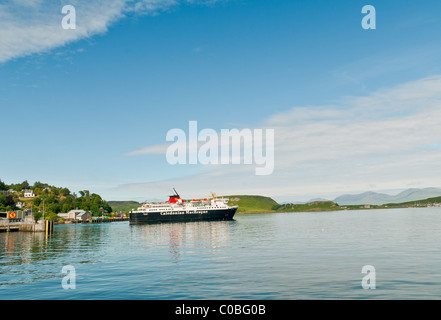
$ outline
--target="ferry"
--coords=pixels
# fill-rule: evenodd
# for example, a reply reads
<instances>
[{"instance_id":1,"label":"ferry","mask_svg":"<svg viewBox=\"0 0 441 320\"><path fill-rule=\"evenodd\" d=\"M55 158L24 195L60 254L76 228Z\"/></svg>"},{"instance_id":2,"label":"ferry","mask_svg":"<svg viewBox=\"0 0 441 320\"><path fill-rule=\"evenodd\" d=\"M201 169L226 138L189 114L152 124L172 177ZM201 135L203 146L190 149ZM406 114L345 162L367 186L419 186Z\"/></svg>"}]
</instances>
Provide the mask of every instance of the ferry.
<instances>
[{"instance_id":1,"label":"ferry","mask_svg":"<svg viewBox=\"0 0 441 320\"><path fill-rule=\"evenodd\" d=\"M229 199L221 198L222 199L216 198L215 193L212 193L213 199L203 199L183 200L173 187L175 194L169 196L169 200L166 202L145 202L136 210L129 211L129 221L131 225L138 224L161 222L181 222L194 221L217 220L232 220L239 206L228 206L227 204Z\"/></svg>"}]
</instances>

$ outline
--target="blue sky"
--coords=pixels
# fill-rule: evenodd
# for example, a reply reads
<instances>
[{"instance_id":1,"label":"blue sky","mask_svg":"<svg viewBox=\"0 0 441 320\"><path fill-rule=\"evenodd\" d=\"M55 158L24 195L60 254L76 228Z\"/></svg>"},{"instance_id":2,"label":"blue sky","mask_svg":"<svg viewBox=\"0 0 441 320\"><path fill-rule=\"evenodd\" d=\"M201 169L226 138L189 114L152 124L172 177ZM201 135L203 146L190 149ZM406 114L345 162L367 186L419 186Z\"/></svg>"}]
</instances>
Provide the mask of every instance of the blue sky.
<instances>
[{"instance_id":1,"label":"blue sky","mask_svg":"<svg viewBox=\"0 0 441 320\"><path fill-rule=\"evenodd\" d=\"M87 189L100 194L109 200L140 200L165 197L174 185L185 196L191 197L215 191L221 194L261 194L288 201L305 200L316 197L333 197L346 192L397 190L410 187L441 187L436 181L440 152L436 116L439 111L441 63L439 1L365 1L352 0L320 1L217 0L213 1L133 0L84 1L8 0L0 5L0 103L3 135L0 162L0 178L8 183L41 181L69 188L73 191ZM208 167L196 165L169 165L162 153L127 156L131 151L164 144L167 131L173 128L187 129L190 120L197 120L200 128L276 128L276 163L274 175L257 178L248 165ZM376 6L377 30L361 29L362 7L368 4ZM61 9L67 3L76 7L77 30L63 30Z\"/></svg>"}]
</instances>

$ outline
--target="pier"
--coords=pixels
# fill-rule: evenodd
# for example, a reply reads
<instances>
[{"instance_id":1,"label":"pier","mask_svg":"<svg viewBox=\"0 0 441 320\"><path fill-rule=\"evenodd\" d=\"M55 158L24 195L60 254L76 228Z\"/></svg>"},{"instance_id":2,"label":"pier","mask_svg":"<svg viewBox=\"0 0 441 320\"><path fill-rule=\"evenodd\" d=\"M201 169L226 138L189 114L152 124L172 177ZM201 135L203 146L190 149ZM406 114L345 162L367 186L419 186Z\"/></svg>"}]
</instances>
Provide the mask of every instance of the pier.
<instances>
[{"instance_id":1,"label":"pier","mask_svg":"<svg viewBox=\"0 0 441 320\"><path fill-rule=\"evenodd\" d=\"M8 219L0 218L0 232L12 232L16 231L35 232L40 232L53 233L53 222L50 220L40 220L36 221L32 218L33 219Z\"/></svg>"},{"instance_id":2,"label":"pier","mask_svg":"<svg viewBox=\"0 0 441 320\"><path fill-rule=\"evenodd\" d=\"M67 220L63 223L61 224L84 224L101 223L120 222L129 221L129 218L127 217L107 218L109 217L95 217L91 219L81 219L75 220L77 219Z\"/></svg>"},{"instance_id":3,"label":"pier","mask_svg":"<svg viewBox=\"0 0 441 320\"><path fill-rule=\"evenodd\" d=\"M129 221L129 218L127 217L119 217L117 218L95 218L90 221L90 223L101 223L118 222Z\"/></svg>"},{"instance_id":4,"label":"pier","mask_svg":"<svg viewBox=\"0 0 441 320\"><path fill-rule=\"evenodd\" d=\"M41 219L36 222L32 214L33 213L17 211L19 212L0 212L0 232L12 232L16 231L35 232L40 232L53 233L54 224L59 224L50 219ZM96 217L88 219L69 219L62 224L84 224L118 222L129 221L129 217L109 217Z\"/></svg>"},{"instance_id":5,"label":"pier","mask_svg":"<svg viewBox=\"0 0 441 320\"><path fill-rule=\"evenodd\" d=\"M41 232L52 233L54 224L52 220L45 220L41 219L36 222L31 212L27 211L17 211L15 212L0 212L0 232L12 232L16 231L35 232Z\"/></svg>"}]
</instances>

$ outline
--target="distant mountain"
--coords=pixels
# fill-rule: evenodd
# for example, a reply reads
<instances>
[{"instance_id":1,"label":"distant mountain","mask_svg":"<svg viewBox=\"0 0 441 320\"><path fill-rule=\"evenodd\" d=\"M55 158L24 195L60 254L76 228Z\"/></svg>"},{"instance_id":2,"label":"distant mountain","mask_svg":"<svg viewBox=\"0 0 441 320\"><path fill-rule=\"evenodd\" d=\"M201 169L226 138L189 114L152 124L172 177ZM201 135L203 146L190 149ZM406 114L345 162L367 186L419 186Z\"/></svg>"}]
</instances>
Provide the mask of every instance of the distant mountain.
<instances>
[{"instance_id":1,"label":"distant mountain","mask_svg":"<svg viewBox=\"0 0 441 320\"><path fill-rule=\"evenodd\" d=\"M325 202L330 201L329 199L321 198L316 198L312 199L305 203L318 202L316 201Z\"/></svg>"},{"instance_id":2,"label":"distant mountain","mask_svg":"<svg viewBox=\"0 0 441 320\"><path fill-rule=\"evenodd\" d=\"M399 203L424 199L441 196L441 189L437 188L426 188L422 189L412 188L403 191L396 195L390 195L382 193L378 193L370 191L359 194L352 195L348 194L337 197L334 201L340 205L364 205L362 204L380 205L390 203Z\"/></svg>"}]
</instances>

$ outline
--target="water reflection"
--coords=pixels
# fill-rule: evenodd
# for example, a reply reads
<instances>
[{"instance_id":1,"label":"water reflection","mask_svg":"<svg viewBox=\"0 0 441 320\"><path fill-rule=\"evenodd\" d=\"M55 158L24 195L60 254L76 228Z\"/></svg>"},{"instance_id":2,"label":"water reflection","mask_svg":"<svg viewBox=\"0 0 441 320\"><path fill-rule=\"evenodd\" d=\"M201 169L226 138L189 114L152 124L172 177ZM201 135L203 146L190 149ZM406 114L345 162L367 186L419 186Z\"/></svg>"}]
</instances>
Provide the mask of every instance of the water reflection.
<instances>
[{"instance_id":1,"label":"water reflection","mask_svg":"<svg viewBox=\"0 0 441 320\"><path fill-rule=\"evenodd\" d=\"M0 233L0 285L4 284L25 283L32 282L39 279L47 279L60 276L60 270L64 265L86 263L99 261L105 252L99 248L110 238L109 229L98 226L55 226L53 234L46 234L42 232L30 233L32 232L10 232Z\"/></svg>"},{"instance_id":2,"label":"water reflection","mask_svg":"<svg viewBox=\"0 0 441 320\"><path fill-rule=\"evenodd\" d=\"M41 257L40 253L47 248L47 239L45 239L45 234L41 233L10 232L3 233L0 233L0 264L18 264L29 263L36 257Z\"/></svg>"},{"instance_id":3,"label":"water reflection","mask_svg":"<svg viewBox=\"0 0 441 320\"><path fill-rule=\"evenodd\" d=\"M202 259L215 259L217 250L229 246L231 233L236 221L206 221L202 222L172 223L131 226L126 223L97 224L89 225L73 225L55 226L53 234L18 232L0 233L0 285L8 284L29 283L37 280L58 278L62 277L61 270L64 265L98 264L105 263L112 257L120 257L122 264L127 259L140 259L144 256L144 263L150 267L163 264L164 258L174 265L182 261L184 255L196 255Z\"/></svg>"},{"instance_id":4,"label":"water reflection","mask_svg":"<svg viewBox=\"0 0 441 320\"><path fill-rule=\"evenodd\" d=\"M197 222L131 226L126 222L86 225L56 226L53 235L46 238L44 233L0 233L0 298L9 299L97 299L258 299L371 298L413 298L417 297L438 298L441 286L439 240L441 236L441 221L439 208L405 209L339 212L238 215L234 221ZM361 267L368 263L377 269L377 289L369 292L361 288ZM61 286L62 268L65 264L75 266L78 277L76 290L65 291Z\"/></svg>"},{"instance_id":5,"label":"water reflection","mask_svg":"<svg viewBox=\"0 0 441 320\"><path fill-rule=\"evenodd\" d=\"M134 225L131 226L132 239L139 242L142 246L149 247L155 246L160 247L167 246L170 254L175 262L178 262L184 252L191 252L198 251L206 253L214 253L217 249L228 245L232 228L237 222L233 220L231 221L210 221L188 222L156 224Z\"/></svg>"}]
</instances>

